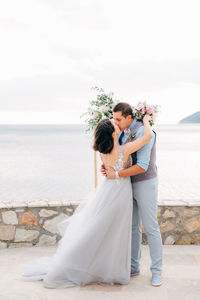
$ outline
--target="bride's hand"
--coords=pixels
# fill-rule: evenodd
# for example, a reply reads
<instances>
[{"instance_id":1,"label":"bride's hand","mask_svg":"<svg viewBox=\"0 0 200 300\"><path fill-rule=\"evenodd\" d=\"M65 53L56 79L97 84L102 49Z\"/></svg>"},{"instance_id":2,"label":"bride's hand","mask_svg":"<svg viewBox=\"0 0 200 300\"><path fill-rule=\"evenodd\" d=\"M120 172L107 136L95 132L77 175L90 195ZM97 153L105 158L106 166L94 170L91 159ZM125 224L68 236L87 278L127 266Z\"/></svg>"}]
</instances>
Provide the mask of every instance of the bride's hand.
<instances>
[{"instance_id":1,"label":"bride's hand","mask_svg":"<svg viewBox=\"0 0 200 300\"><path fill-rule=\"evenodd\" d=\"M151 119L152 121L152 117L148 114L145 114L144 118L143 119L143 123L145 123L146 121L146 123L150 121Z\"/></svg>"},{"instance_id":2,"label":"bride's hand","mask_svg":"<svg viewBox=\"0 0 200 300\"><path fill-rule=\"evenodd\" d=\"M105 176L106 176L106 170L104 165L102 163L101 168L100 170L102 175Z\"/></svg>"}]
</instances>

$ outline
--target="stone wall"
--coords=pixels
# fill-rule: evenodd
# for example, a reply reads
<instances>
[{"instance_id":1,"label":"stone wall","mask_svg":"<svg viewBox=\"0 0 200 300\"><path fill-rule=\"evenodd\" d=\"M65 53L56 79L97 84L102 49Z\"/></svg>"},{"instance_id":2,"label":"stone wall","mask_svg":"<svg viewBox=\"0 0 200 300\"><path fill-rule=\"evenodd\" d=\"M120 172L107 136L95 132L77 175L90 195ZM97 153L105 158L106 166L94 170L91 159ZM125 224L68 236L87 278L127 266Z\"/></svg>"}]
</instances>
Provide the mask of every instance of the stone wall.
<instances>
[{"instance_id":1,"label":"stone wall","mask_svg":"<svg viewBox=\"0 0 200 300\"><path fill-rule=\"evenodd\" d=\"M31 246L47 246L54 245L59 241L61 237L59 234L57 227L57 223L59 223L66 218L72 215L79 203L80 202L70 202L58 206L55 202L53 205L32 207L27 206L7 208L6 207L0 208L0 248L7 248ZM200 205L190 206L185 206L165 205L163 204L158 206L158 218L163 241L163 244L171 245L174 244L200 244ZM143 243L147 244L147 239L143 229Z\"/></svg>"},{"instance_id":2,"label":"stone wall","mask_svg":"<svg viewBox=\"0 0 200 300\"><path fill-rule=\"evenodd\" d=\"M200 244L200 205L190 206L172 206L160 205L158 208L158 219L161 233L163 242L163 244L168 245L177 244L175 245L188 244ZM143 244L147 244L147 238L144 232L144 227L142 228L143 236Z\"/></svg>"},{"instance_id":3,"label":"stone wall","mask_svg":"<svg viewBox=\"0 0 200 300\"><path fill-rule=\"evenodd\" d=\"M57 223L59 223L68 217L71 216L78 205L78 203L70 203L64 206L53 206L53 205L45 207L28 207L0 208L0 248L26 247L27 246L46 246L55 245L59 241L61 237L58 231L57 227Z\"/></svg>"}]
</instances>

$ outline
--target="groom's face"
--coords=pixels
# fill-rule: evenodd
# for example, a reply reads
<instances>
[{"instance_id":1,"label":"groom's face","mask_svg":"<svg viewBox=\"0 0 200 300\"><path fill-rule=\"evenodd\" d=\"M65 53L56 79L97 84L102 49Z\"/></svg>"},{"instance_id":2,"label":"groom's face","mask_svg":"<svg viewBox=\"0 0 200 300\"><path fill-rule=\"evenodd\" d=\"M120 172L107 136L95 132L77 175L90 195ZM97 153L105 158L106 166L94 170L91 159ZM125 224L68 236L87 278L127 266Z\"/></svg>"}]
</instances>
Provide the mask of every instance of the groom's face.
<instances>
[{"instance_id":1,"label":"groom's face","mask_svg":"<svg viewBox=\"0 0 200 300\"><path fill-rule=\"evenodd\" d=\"M119 112L113 112L113 117L116 123L122 132L126 127L127 129L130 125L132 121L132 117L133 116L129 115L126 117L123 116L121 112L122 111L117 111Z\"/></svg>"}]
</instances>

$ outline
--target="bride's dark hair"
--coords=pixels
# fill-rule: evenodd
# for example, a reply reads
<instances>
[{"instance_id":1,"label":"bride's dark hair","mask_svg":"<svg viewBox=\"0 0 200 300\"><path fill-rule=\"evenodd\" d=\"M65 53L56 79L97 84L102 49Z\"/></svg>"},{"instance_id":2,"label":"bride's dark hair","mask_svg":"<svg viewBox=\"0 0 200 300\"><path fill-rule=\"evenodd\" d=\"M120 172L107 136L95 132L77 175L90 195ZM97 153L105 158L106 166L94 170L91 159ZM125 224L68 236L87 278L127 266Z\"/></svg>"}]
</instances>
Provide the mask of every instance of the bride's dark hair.
<instances>
[{"instance_id":1,"label":"bride's dark hair","mask_svg":"<svg viewBox=\"0 0 200 300\"><path fill-rule=\"evenodd\" d=\"M106 154L111 152L113 148L114 144L114 142L112 134L115 130L114 126L110 120L108 119L102 119L97 125L95 129L94 138L94 142L93 149L102 153Z\"/></svg>"}]
</instances>

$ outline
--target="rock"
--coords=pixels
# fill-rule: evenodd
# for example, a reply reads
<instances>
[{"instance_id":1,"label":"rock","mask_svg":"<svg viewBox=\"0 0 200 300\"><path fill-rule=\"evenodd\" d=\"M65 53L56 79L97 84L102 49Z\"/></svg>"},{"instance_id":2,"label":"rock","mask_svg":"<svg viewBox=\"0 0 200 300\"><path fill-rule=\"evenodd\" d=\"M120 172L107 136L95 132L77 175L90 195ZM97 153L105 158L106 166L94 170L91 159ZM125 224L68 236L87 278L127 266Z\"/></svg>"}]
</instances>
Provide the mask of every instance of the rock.
<instances>
[{"instance_id":1,"label":"rock","mask_svg":"<svg viewBox=\"0 0 200 300\"><path fill-rule=\"evenodd\" d=\"M183 232L183 231L182 227L180 227L176 226L174 230L174 233L179 233Z\"/></svg>"},{"instance_id":2,"label":"rock","mask_svg":"<svg viewBox=\"0 0 200 300\"><path fill-rule=\"evenodd\" d=\"M7 224L18 224L18 220L17 217L16 212L12 211L3 211L2 214L2 218L4 223Z\"/></svg>"},{"instance_id":3,"label":"rock","mask_svg":"<svg viewBox=\"0 0 200 300\"><path fill-rule=\"evenodd\" d=\"M24 212L24 209L15 209L16 212Z\"/></svg>"},{"instance_id":4,"label":"rock","mask_svg":"<svg viewBox=\"0 0 200 300\"><path fill-rule=\"evenodd\" d=\"M10 225L6 225L4 226L0 226L0 240L13 240L14 238L15 230L15 226Z\"/></svg>"},{"instance_id":5,"label":"rock","mask_svg":"<svg viewBox=\"0 0 200 300\"><path fill-rule=\"evenodd\" d=\"M7 243L5 242L0 242L0 249L4 249L7 248Z\"/></svg>"},{"instance_id":6,"label":"rock","mask_svg":"<svg viewBox=\"0 0 200 300\"><path fill-rule=\"evenodd\" d=\"M36 216L30 211L23 213L20 217L20 225L27 225L36 226L37 224L37 216Z\"/></svg>"},{"instance_id":7,"label":"rock","mask_svg":"<svg viewBox=\"0 0 200 300\"><path fill-rule=\"evenodd\" d=\"M200 123L200 111L198 111L180 120L179 123Z\"/></svg>"},{"instance_id":8,"label":"rock","mask_svg":"<svg viewBox=\"0 0 200 300\"><path fill-rule=\"evenodd\" d=\"M50 217L54 215L58 214L58 212L53 210L43 209L41 209L39 213L40 217Z\"/></svg>"},{"instance_id":9,"label":"rock","mask_svg":"<svg viewBox=\"0 0 200 300\"><path fill-rule=\"evenodd\" d=\"M44 234L40 237L39 242L37 245L38 246L48 246L55 245L56 243L56 235L54 236L49 236Z\"/></svg>"},{"instance_id":10,"label":"rock","mask_svg":"<svg viewBox=\"0 0 200 300\"><path fill-rule=\"evenodd\" d=\"M76 204L78 205L75 204L73 205L72 206L73 210L75 211L78 207L80 204Z\"/></svg>"},{"instance_id":11,"label":"rock","mask_svg":"<svg viewBox=\"0 0 200 300\"><path fill-rule=\"evenodd\" d=\"M142 233L145 233L144 229L144 225L142 223Z\"/></svg>"},{"instance_id":12,"label":"rock","mask_svg":"<svg viewBox=\"0 0 200 300\"><path fill-rule=\"evenodd\" d=\"M65 214L61 213L61 214L57 216L52 219L48 220L45 221L43 226L45 230L46 230L52 233L56 234L56 233L60 234L60 233L57 227L57 224L61 222L67 218L69 217Z\"/></svg>"},{"instance_id":13,"label":"rock","mask_svg":"<svg viewBox=\"0 0 200 300\"><path fill-rule=\"evenodd\" d=\"M187 245L191 244L192 239L191 238L187 236L184 236L182 237L175 242L176 245L178 245L189 244Z\"/></svg>"},{"instance_id":14,"label":"rock","mask_svg":"<svg viewBox=\"0 0 200 300\"><path fill-rule=\"evenodd\" d=\"M67 215L71 216L72 214L73 216L74 211L75 210L71 207L67 207L66 210Z\"/></svg>"},{"instance_id":15,"label":"rock","mask_svg":"<svg viewBox=\"0 0 200 300\"><path fill-rule=\"evenodd\" d=\"M195 231L200 229L200 218L191 218L193 219L189 219L183 222L184 229L189 233L191 233Z\"/></svg>"},{"instance_id":16,"label":"rock","mask_svg":"<svg viewBox=\"0 0 200 300\"><path fill-rule=\"evenodd\" d=\"M200 209L198 210L195 209L195 210L188 208L187 207L184 211L184 217L191 217L199 214L200 216Z\"/></svg>"},{"instance_id":17,"label":"rock","mask_svg":"<svg viewBox=\"0 0 200 300\"><path fill-rule=\"evenodd\" d=\"M176 212L181 218L184 214L184 207L179 207L176 209Z\"/></svg>"},{"instance_id":18,"label":"rock","mask_svg":"<svg viewBox=\"0 0 200 300\"><path fill-rule=\"evenodd\" d=\"M161 213L161 209L159 208L158 207L157 213L157 217L160 217Z\"/></svg>"},{"instance_id":19,"label":"rock","mask_svg":"<svg viewBox=\"0 0 200 300\"><path fill-rule=\"evenodd\" d=\"M170 231L174 229L174 223L173 225L170 221L166 221L166 222L160 224L160 229L162 233L164 233Z\"/></svg>"},{"instance_id":20,"label":"rock","mask_svg":"<svg viewBox=\"0 0 200 300\"><path fill-rule=\"evenodd\" d=\"M175 242L175 238L171 235L167 237L164 243L166 245L173 245Z\"/></svg>"},{"instance_id":21,"label":"rock","mask_svg":"<svg viewBox=\"0 0 200 300\"><path fill-rule=\"evenodd\" d=\"M181 216L180 218L179 215L176 219L176 224L181 224L182 222Z\"/></svg>"},{"instance_id":22,"label":"rock","mask_svg":"<svg viewBox=\"0 0 200 300\"><path fill-rule=\"evenodd\" d=\"M25 241L32 241L38 238L39 234L40 234L39 231L35 230L31 230L21 229L17 228L16 230L15 239L14 241L16 242Z\"/></svg>"},{"instance_id":23,"label":"rock","mask_svg":"<svg viewBox=\"0 0 200 300\"><path fill-rule=\"evenodd\" d=\"M142 236L142 244L144 245L148 245L148 241L147 237L145 233L143 233Z\"/></svg>"},{"instance_id":24,"label":"rock","mask_svg":"<svg viewBox=\"0 0 200 300\"><path fill-rule=\"evenodd\" d=\"M20 243L11 243L9 246L9 248L16 248L25 247L29 247L33 246L32 243L22 243L18 242Z\"/></svg>"},{"instance_id":25,"label":"rock","mask_svg":"<svg viewBox=\"0 0 200 300\"><path fill-rule=\"evenodd\" d=\"M200 244L200 234L197 234L193 236L194 240L195 245L196 244Z\"/></svg>"},{"instance_id":26,"label":"rock","mask_svg":"<svg viewBox=\"0 0 200 300\"><path fill-rule=\"evenodd\" d=\"M167 209L167 211L166 209L163 215L162 214L163 218L167 219L168 218L174 218L175 217L175 213L172 211Z\"/></svg>"}]
</instances>

